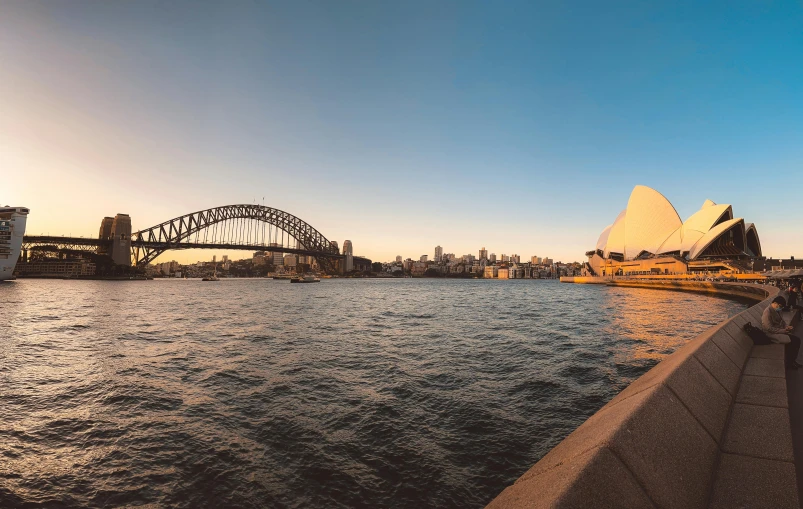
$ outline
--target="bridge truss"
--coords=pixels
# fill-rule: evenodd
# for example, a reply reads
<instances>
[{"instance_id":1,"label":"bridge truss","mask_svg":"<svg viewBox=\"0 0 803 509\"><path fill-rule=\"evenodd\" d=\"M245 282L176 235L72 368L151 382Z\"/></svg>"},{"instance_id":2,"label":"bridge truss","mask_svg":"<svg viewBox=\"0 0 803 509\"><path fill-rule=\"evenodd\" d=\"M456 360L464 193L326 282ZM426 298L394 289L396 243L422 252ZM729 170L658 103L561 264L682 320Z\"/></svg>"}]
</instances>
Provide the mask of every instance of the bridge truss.
<instances>
[{"instance_id":1,"label":"bridge truss","mask_svg":"<svg viewBox=\"0 0 803 509\"><path fill-rule=\"evenodd\" d=\"M334 259L341 258L337 247L312 226L292 214L267 206L248 204L240 204L217 207L183 215L147 229L135 232L131 236L132 261L138 266L144 266L169 249L213 248L220 249L245 249L295 253L314 257L321 268L328 272L334 269Z\"/></svg>"}]
</instances>

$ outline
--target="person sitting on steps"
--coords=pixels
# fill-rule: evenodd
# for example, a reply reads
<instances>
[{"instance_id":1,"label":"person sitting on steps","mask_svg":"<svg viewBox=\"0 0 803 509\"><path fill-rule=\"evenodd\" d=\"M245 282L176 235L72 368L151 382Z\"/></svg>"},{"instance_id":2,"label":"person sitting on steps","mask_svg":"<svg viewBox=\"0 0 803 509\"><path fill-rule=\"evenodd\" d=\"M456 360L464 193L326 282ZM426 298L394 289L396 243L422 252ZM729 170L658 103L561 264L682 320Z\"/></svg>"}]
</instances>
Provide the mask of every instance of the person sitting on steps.
<instances>
[{"instance_id":1,"label":"person sitting on steps","mask_svg":"<svg viewBox=\"0 0 803 509\"><path fill-rule=\"evenodd\" d=\"M781 316L780 311L786 304L786 300L779 296L774 298L772 302L764 311L762 315L762 328L769 338L775 343L785 344L784 358L787 369L796 369L802 366L797 361L797 357L800 347L801 342L800 338L791 334L793 327L787 325Z\"/></svg>"}]
</instances>

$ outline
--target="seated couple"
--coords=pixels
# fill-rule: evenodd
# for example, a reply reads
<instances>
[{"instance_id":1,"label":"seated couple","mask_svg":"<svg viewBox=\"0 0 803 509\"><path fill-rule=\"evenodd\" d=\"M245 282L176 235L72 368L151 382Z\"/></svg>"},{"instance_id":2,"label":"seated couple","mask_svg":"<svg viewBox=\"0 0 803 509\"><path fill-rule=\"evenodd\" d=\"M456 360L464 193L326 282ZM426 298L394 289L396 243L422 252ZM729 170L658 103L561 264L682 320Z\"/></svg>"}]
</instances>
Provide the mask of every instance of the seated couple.
<instances>
[{"instance_id":1,"label":"seated couple","mask_svg":"<svg viewBox=\"0 0 803 509\"><path fill-rule=\"evenodd\" d=\"M785 344L785 364L787 369L797 369L802 366L797 361L797 356L800 348L801 342L800 338L791 334L793 327L786 324L780 313L781 309L786 306L786 300L778 295L764 311L762 317L762 327L767 336L775 343Z\"/></svg>"}]
</instances>

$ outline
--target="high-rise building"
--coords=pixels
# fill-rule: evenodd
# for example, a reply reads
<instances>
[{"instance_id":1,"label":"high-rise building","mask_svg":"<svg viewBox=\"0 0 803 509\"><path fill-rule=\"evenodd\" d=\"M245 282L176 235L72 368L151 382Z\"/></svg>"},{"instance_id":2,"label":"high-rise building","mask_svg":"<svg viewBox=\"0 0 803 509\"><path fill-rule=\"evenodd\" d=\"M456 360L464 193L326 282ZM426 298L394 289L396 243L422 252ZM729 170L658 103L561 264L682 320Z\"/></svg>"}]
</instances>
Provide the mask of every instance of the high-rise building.
<instances>
[{"instance_id":1,"label":"high-rise building","mask_svg":"<svg viewBox=\"0 0 803 509\"><path fill-rule=\"evenodd\" d=\"M510 257L507 255L506 254L502 254L501 257L501 262L505 263L510 261Z\"/></svg>"},{"instance_id":2,"label":"high-rise building","mask_svg":"<svg viewBox=\"0 0 803 509\"><path fill-rule=\"evenodd\" d=\"M402 262L402 257L401 255L397 255L396 258L396 262L398 263Z\"/></svg>"},{"instance_id":3,"label":"high-rise building","mask_svg":"<svg viewBox=\"0 0 803 509\"><path fill-rule=\"evenodd\" d=\"M540 260L540 258L534 255L531 258L531 263L532 265L536 265L539 264Z\"/></svg>"},{"instance_id":4,"label":"high-rise building","mask_svg":"<svg viewBox=\"0 0 803 509\"><path fill-rule=\"evenodd\" d=\"M512 254L510 260L513 263L519 264L520 262L520 255L516 254Z\"/></svg>"},{"instance_id":5,"label":"high-rise building","mask_svg":"<svg viewBox=\"0 0 803 509\"><path fill-rule=\"evenodd\" d=\"M337 242L338 241L330 241L330 244L334 251L340 252L339 250L339 246Z\"/></svg>"},{"instance_id":6,"label":"high-rise building","mask_svg":"<svg viewBox=\"0 0 803 509\"><path fill-rule=\"evenodd\" d=\"M349 240L345 240L343 246L343 250L342 254L347 255L353 255L353 249L352 242Z\"/></svg>"},{"instance_id":7,"label":"high-rise building","mask_svg":"<svg viewBox=\"0 0 803 509\"><path fill-rule=\"evenodd\" d=\"M428 255L421 255L420 259L419 261L423 263L428 261Z\"/></svg>"},{"instance_id":8,"label":"high-rise building","mask_svg":"<svg viewBox=\"0 0 803 509\"><path fill-rule=\"evenodd\" d=\"M494 263L496 262L496 257L495 253L491 253L488 258L489 262Z\"/></svg>"},{"instance_id":9,"label":"high-rise building","mask_svg":"<svg viewBox=\"0 0 803 509\"><path fill-rule=\"evenodd\" d=\"M436 246L435 248L434 261L436 262L440 262L442 261L443 253L443 248L440 246Z\"/></svg>"},{"instance_id":10,"label":"high-rise building","mask_svg":"<svg viewBox=\"0 0 803 509\"><path fill-rule=\"evenodd\" d=\"M484 246L483 248L479 250L479 259L481 260L485 259L486 261L488 258L488 252Z\"/></svg>"}]
</instances>

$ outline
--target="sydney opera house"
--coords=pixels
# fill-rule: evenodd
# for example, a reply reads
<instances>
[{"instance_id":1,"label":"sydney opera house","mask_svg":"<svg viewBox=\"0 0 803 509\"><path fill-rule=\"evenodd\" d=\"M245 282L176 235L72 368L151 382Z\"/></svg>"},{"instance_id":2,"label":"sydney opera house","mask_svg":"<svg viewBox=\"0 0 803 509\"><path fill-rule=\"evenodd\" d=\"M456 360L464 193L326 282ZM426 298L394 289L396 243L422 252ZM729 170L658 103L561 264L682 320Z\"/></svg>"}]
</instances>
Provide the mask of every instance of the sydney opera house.
<instances>
[{"instance_id":1,"label":"sydney opera house","mask_svg":"<svg viewBox=\"0 0 803 509\"><path fill-rule=\"evenodd\" d=\"M663 195L651 188L639 185L633 189L626 208L600 235L594 250L586 253L589 259L586 270L591 276L624 275L678 274L708 272L750 272L752 259L762 256L759 237L755 226L741 218L734 218L731 205L719 204L706 200L700 209L683 223L673 206Z\"/></svg>"}]
</instances>

